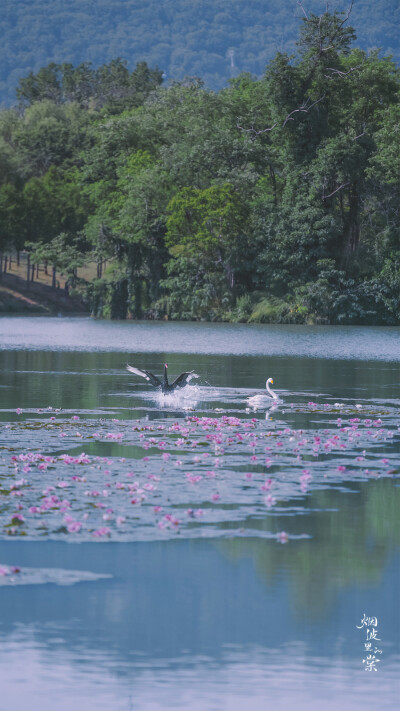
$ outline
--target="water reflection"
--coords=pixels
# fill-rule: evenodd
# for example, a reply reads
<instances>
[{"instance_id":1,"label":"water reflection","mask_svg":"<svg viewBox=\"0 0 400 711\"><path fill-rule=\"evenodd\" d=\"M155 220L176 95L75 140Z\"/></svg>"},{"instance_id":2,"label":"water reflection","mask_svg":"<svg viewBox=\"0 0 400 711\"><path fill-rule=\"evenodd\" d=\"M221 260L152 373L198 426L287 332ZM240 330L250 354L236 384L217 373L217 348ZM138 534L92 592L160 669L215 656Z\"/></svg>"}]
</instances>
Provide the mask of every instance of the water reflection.
<instances>
[{"instance_id":1,"label":"water reflection","mask_svg":"<svg viewBox=\"0 0 400 711\"><path fill-rule=\"evenodd\" d=\"M22 698L40 699L40 690L47 689L39 708L50 711L57 697L57 708L71 708L71 698L76 709L96 708L129 709L129 698L134 700L132 708L182 708L191 697L191 709L240 708L247 696L247 709L258 709L265 694L280 708L316 708L329 690L331 707L346 700L345 709L359 709L371 692L379 695L379 708L390 708L400 688L395 669L398 659L399 614L395 600L399 582L397 557L393 552L386 558L372 602L364 571L350 580L344 566L335 567L333 558L330 579L334 578L335 595L326 594L325 570L313 575L297 546L291 549L260 541L228 541L216 543L196 540L145 544L71 545L52 543L0 543L0 557L39 567L59 566L61 558L65 568L76 567L77 551L82 568L113 575L111 579L65 587L47 585L2 589L1 654L2 698L7 708L22 709ZM357 627L364 612L372 607L379 619L384 655L377 679L364 679L362 639ZM308 586L308 606L291 604L299 589L293 578L293 560L298 556L298 574ZM348 554L354 564L361 549ZM316 616L314 608L317 598L323 601ZM72 697L68 687L75 684Z\"/></svg>"},{"instance_id":2,"label":"water reflection","mask_svg":"<svg viewBox=\"0 0 400 711\"><path fill-rule=\"evenodd\" d=\"M388 561L393 561L393 586L400 584L399 560L396 556L400 548L400 523L397 511L400 504L400 489L387 480L368 484L347 482L346 486L336 489L332 487L325 491L315 491L306 498L306 506L293 506L293 512L283 524L291 536L307 531L311 537L306 546L301 540L293 540L282 550L276 546L259 544L258 540L245 540L238 538L231 541L220 540L214 544L232 561L250 557L260 579L267 585L273 585L283 567L290 571L289 602L294 616L306 615L309 620L324 621L342 592L355 586L370 588L379 589ZM276 532L282 524L282 516L278 516L274 526ZM359 506L353 494L360 495L364 505ZM399 617L396 611L397 631L399 631Z\"/></svg>"},{"instance_id":3,"label":"water reflection","mask_svg":"<svg viewBox=\"0 0 400 711\"><path fill-rule=\"evenodd\" d=\"M397 660L390 663L381 675L367 678L359 673L358 664L335 658L308 658L302 642L292 643L282 650L252 648L227 650L221 665L213 660L201 657L166 666L162 660L155 660L154 666L150 668L139 658L136 663L127 664L116 673L111 651L93 655L89 664L82 653L71 655L65 650L59 651L57 657L46 655L39 646L27 649L17 637L14 647L7 648L7 657L0 656L6 681L2 689L2 697L8 708L22 709L26 707L27 689L28 684L30 705L33 709L69 711L72 707L77 711L128 711L132 710L157 711L168 709L193 709L197 711L211 711L222 709L233 711L264 711L271 708L280 711L295 709L302 711L336 710L341 707L347 711L361 711L375 703L379 709L396 709L398 700ZM18 667L24 670L18 673Z\"/></svg>"}]
</instances>

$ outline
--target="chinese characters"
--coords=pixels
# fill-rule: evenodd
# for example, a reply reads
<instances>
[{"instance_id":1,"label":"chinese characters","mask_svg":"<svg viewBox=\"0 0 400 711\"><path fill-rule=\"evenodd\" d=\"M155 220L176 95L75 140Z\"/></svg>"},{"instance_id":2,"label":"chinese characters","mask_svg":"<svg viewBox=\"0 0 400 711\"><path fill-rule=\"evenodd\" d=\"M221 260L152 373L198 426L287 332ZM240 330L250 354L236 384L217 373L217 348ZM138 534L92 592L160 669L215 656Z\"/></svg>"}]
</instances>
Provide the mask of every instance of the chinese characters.
<instances>
[{"instance_id":1,"label":"chinese characters","mask_svg":"<svg viewBox=\"0 0 400 711\"><path fill-rule=\"evenodd\" d=\"M364 670L370 672L377 671L377 664L381 661L377 655L382 655L382 650L377 647L375 643L381 641L378 635L378 622L377 617L368 617L365 612L360 625L355 626L359 629L366 629L366 638L364 642L364 650L368 653L363 661L365 665Z\"/></svg>"}]
</instances>

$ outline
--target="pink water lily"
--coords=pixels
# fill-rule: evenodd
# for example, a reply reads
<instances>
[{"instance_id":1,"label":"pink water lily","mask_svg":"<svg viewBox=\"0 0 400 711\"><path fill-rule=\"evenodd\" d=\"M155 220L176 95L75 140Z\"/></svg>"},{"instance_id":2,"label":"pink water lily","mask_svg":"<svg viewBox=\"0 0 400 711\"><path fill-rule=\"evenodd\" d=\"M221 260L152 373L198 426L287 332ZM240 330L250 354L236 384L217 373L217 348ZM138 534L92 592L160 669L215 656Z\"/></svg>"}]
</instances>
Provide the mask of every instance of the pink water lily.
<instances>
[{"instance_id":1,"label":"pink water lily","mask_svg":"<svg viewBox=\"0 0 400 711\"><path fill-rule=\"evenodd\" d=\"M256 511L260 501L268 508L274 506L278 497L285 503L290 496L298 496L311 488L314 478L319 484L327 474L333 481L337 472L377 477L390 474L390 456L374 459L374 470L362 469L357 464L365 461L369 443L383 447L397 431L382 424L382 418L347 417L348 408L344 405L337 420L337 410L330 428L301 430L256 419L249 420L236 418L191 416L176 422L167 421L163 424L138 419L133 427L123 421L118 424L119 433L111 427L107 437L104 420L98 425L99 431L91 434L92 425L85 419L82 423L82 433L73 430L77 415L62 423L65 433L53 426L51 438L63 435L70 440L88 435L119 442L120 447L135 445L148 449L147 456L134 461L127 457L63 454L53 456L35 451L25 451L20 454L3 455L8 461L3 489L7 492L3 504L13 505L16 514L27 511L27 523L14 518L13 535L37 533L41 529L49 534L58 530L62 516L68 533L99 537L117 535L118 522L126 519L126 534L131 535L134 528L148 526L149 520L165 534L173 535L193 519L202 519L204 510L195 507L204 502L210 514L198 526L214 526L225 514L225 508L232 509L240 519L252 506ZM346 450L353 453L354 473L340 462ZM181 511L188 507L182 523L173 513L163 513L176 507ZM265 473L274 466L274 480L266 478ZM110 533L101 533L110 520ZM10 533L9 516L5 532ZM89 516L91 525L88 530L86 522ZM206 462L215 468L206 470ZM136 468L129 472L129 462ZM245 472L248 467L257 471ZM215 491L215 480L220 491ZM78 475L77 466L83 467ZM272 486L276 498L271 495ZM193 448L199 451L193 455Z\"/></svg>"},{"instance_id":2,"label":"pink water lily","mask_svg":"<svg viewBox=\"0 0 400 711\"><path fill-rule=\"evenodd\" d=\"M74 522L69 523L67 527L68 532L73 533L79 532L81 530L82 526L82 524L81 523L77 521L72 521Z\"/></svg>"},{"instance_id":3,"label":"pink water lily","mask_svg":"<svg viewBox=\"0 0 400 711\"><path fill-rule=\"evenodd\" d=\"M111 534L111 529L107 527L102 527L94 531L92 535L95 537L99 537L108 536Z\"/></svg>"}]
</instances>

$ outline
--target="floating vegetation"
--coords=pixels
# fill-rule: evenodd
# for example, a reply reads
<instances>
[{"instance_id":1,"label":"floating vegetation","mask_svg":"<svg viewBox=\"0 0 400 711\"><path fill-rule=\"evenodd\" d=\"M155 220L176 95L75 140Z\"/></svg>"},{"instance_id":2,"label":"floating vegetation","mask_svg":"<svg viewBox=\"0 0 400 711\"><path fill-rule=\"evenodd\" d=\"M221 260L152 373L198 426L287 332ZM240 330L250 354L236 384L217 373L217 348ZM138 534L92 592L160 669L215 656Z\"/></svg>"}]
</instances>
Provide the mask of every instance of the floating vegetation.
<instances>
[{"instance_id":1,"label":"floating vegetation","mask_svg":"<svg viewBox=\"0 0 400 711\"><path fill-rule=\"evenodd\" d=\"M52 583L59 585L70 585L82 582L91 582L106 578L111 578L111 575L94 573L90 572L59 569L55 568L35 568L11 566L0 564L0 586L12 585L21 585L44 584Z\"/></svg>"},{"instance_id":2,"label":"floating vegetation","mask_svg":"<svg viewBox=\"0 0 400 711\"><path fill-rule=\"evenodd\" d=\"M299 536L289 531L277 531L274 518L306 510L306 496L314 490L380 477L398 477L399 417L395 406L373 407L358 404L309 402L303 405L286 403L267 413L205 414L171 417L158 412L155 419L124 420L99 418L90 413L44 413L42 420L37 419L37 412L24 410L23 418L6 426L0 458L0 534L10 536L65 538L72 540L148 540L179 535L185 537L261 536L285 543Z\"/></svg>"}]
</instances>

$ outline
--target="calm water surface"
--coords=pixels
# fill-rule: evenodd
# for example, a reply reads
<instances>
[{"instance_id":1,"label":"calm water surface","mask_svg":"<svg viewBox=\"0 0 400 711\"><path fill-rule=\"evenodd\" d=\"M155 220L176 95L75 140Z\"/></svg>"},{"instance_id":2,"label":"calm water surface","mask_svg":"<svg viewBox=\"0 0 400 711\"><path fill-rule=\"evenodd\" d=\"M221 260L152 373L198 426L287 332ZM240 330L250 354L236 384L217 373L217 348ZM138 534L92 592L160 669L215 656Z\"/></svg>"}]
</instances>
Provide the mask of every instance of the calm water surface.
<instances>
[{"instance_id":1,"label":"calm water surface","mask_svg":"<svg viewBox=\"0 0 400 711\"><path fill-rule=\"evenodd\" d=\"M90 318L0 317L0 348L7 349L67 351L101 351L149 353L221 354L234 355L303 356L316 358L327 357L334 359L367 359L400 362L400 327L362 327L270 325L188 323L167 322L97 321Z\"/></svg>"},{"instance_id":2,"label":"calm water surface","mask_svg":"<svg viewBox=\"0 0 400 711\"><path fill-rule=\"evenodd\" d=\"M197 710L331 709L398 708L400 619L398 607L400 519L400 330L395 328L324 328L203 324L93 322L89 319L0 318L0 600L0 709L33 709L70 711L190 708ZM144 381L126 372L125 362L160 373L166 361L172 378L183 370L195 370L199 377L176 396L165 399ZM263 393L266 377L273 377L279 400L254 407L248 397ZM366 651L367 627L358 628L364 615L377 617L378 641ZM376 671L366 672L366 657L375 651Z\"/></svg>"}]
</instances>

